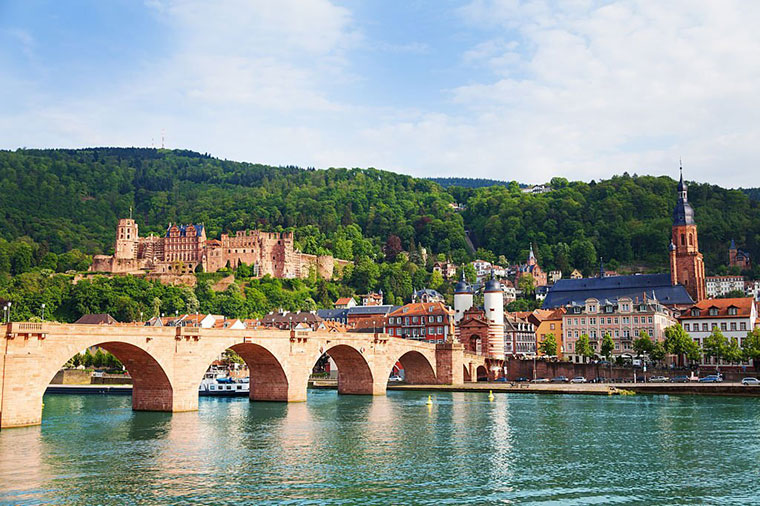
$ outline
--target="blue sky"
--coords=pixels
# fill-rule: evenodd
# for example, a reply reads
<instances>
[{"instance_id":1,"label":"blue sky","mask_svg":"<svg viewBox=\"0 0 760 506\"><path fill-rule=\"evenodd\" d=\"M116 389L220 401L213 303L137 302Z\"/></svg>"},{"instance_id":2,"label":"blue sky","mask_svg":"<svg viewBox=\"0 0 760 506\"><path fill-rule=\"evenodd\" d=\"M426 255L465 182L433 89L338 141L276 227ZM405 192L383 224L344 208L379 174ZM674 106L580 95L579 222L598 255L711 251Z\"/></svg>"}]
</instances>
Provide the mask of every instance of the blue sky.
<instances>
[{"instance_id":1,"label":"blue sky","mask_svg":"<svg viewBox=\"0 0 760 506\"><path fill-rule=\"evenodd\" d=\"M369 0L228 0L220 3L197 0L70 0L66 1L0 0L0 147L158 146L165 131L166 147L191 149L234 160L319 167L340 166L376 167L422 176L469 176L539 183L556 176L588 180L623 172L676 175L679 156L689 178L732 186L760 186L760 94L756 93L760 75L760 3L747 1L677 0L662 3L645 0L529 0L393 1Z\"/></svg>"}]
</instances>

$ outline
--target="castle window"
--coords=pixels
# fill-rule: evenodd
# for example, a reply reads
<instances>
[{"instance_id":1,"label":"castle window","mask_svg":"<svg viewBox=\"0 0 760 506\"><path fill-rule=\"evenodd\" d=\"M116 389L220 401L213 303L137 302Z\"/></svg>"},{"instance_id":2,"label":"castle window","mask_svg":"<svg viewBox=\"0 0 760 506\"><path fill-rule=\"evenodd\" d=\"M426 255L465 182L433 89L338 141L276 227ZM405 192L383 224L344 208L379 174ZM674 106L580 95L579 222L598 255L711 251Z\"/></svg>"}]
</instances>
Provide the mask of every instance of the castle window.
<instances>
[{"instance_id":1,"label":"castle window","mask_svg":"<svg viewBox=\"0 0 760 506\"><path fill-rule=\"evenodd\" d=\"M686 235L682 234L680 235L681 245L685 245L685 236Z\"/></svg>"},{"instance_id":2,"label":"castle window","mask_svg":"<svg viewBox=\"0 0 760 506\"><path fill-rule=\"evenodd\" d=\"M689 237L689 245L692 246L693 244L693 236L690 232Z\"/></svg>"}]
</instances>

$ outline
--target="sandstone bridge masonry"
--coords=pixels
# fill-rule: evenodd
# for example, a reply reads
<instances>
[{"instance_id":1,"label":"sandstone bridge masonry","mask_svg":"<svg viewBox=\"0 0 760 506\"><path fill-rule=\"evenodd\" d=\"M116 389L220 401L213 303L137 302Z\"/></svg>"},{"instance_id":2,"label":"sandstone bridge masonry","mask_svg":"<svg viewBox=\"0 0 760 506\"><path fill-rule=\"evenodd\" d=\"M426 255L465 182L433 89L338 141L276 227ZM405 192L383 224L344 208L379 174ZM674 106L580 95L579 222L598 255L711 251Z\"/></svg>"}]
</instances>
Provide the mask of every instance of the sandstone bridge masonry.
<instances>
[{"instance_id":1,"label":"sandstone bridge masonry","mask_svg":"<svg viewBox=\"0 0 760 506\"><path fill-rule=\"evenodd\" d=\"M306 401L308 380L313 367L323 353L329 354L338 366L338 393L345 394L384 395L388 378L396 361L403 365L408 384L459 384L479 377L487 369L486 358L466 352L460 343L431 344L392 337L385 334L328 333L272 330L240 330L181 327L100 326L68 324L15 322L5 325L0 353L0 428L34 425L41 423L43 394L54 375L72 356L90 346L99 346L114 354L125 366L133 379L133 410L177 412L198 410L198 386L211 362L227 349L235 350L245 361L251 373L250 400L293 402Z\"/></svg>"}]
</instances>

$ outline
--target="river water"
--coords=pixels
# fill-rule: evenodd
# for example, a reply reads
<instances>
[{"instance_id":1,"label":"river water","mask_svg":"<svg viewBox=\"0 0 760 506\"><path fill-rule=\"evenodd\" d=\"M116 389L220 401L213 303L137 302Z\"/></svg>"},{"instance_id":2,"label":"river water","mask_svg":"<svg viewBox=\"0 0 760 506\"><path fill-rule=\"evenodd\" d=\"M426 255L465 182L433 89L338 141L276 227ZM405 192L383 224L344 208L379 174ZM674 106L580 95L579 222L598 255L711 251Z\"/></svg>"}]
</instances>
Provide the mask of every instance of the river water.
<instances>
[{"instance_id":1,"label":"river water","mask_svg":"<svg viewBox=\"0 0 760 506\"><path fill-rule=\"evenodd\" d=\"M246 399L201 399L198 412L172 414L133 412L129 396L46 395L42 426L0 431L0 504L106 504L381 504L758 504L760 500L760 400L747 398L671 396L600 397L521 394L496 394L493 402L483 393L434 393L432 406L426 405L427 395L421 392L389 392L386 397L339 396L333 391L310 391L306 404L251 403Z\"/></svg>"}]
</instances>

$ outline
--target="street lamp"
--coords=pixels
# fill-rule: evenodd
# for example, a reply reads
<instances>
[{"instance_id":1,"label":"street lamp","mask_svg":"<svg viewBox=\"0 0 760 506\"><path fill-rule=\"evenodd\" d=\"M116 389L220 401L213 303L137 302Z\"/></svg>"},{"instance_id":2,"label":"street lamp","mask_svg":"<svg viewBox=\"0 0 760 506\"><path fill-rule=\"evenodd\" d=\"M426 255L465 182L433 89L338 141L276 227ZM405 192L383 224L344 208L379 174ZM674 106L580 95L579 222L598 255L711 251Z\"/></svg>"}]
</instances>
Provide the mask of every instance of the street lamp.
<instances>
[{"instance_id":1,"label":"street lamp","mask_svg":"<svg viewBox=\"0 0 760 506\"><path fill-rule=\"evenodd\" d=\"M42 303L41 306L41 318L44 323L44 317L45 307L46 307L45 303Z\"/></svg>"},{"instance_id":2,"label":"street lamp","mask_svg":"<svg viewBox=\"0 0 760 506\"><path fill-rule=\"evenodd\" d=\"M10 323L11 319L11 311L12 303L9 301L7 304L7 322Z\"/></svg>"}]
</instances>

